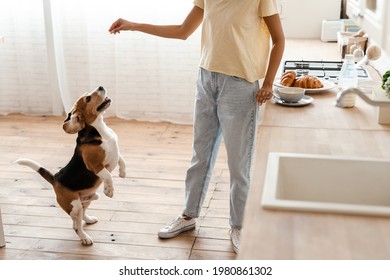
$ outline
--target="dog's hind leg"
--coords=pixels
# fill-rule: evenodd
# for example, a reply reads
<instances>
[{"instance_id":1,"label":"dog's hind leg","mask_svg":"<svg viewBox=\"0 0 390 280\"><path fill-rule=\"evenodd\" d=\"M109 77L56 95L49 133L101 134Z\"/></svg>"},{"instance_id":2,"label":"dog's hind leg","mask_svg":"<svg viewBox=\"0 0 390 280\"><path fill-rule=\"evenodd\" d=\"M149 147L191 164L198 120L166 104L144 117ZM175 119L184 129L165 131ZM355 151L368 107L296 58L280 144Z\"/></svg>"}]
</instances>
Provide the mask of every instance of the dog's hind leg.
<instances>
[{"instance_id":1,"label":"dog's hind leg","mask_svg":"<svg viewBox=\"0 0 390 280\"><path fill-rule=\"evenodd\" d=\"M83 220L88 224L93 224L97 222L98 222L98 218L94 216L90 216L86 214L86 211L89 206L91 202L91 201L96 200L99 198L99 195L95 193L91 196L85 197L87 198L82 198L81 203L82 201L83 211Z\"/></svg>"},{"instance_id":2,"label":"dog's hind leg","mask_svg":"<svg viewBox=\"0 0 390 280\"><path fill-rule=\"evenodd\" d=\"M73 221L73 227L76 233L79 237L83 245L92 245L93 241L91 237L84 231L82 225L82 221L84 217L84 209L82 203L80 199L76 199L78 200L73 200L71 204L73 207L69 214L71 217Z\"/></svg>"}]
</instances>

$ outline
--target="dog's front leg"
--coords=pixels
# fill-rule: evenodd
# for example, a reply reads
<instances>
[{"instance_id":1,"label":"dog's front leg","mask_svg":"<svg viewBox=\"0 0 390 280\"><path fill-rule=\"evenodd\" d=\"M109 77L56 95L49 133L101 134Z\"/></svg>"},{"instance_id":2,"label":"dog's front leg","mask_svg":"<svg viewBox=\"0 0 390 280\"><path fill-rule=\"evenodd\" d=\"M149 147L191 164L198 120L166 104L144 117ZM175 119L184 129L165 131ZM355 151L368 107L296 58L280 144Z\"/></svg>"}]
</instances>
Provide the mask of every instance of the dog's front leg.
<instances>
[{"instance_id":1,"label":"dog's front leg","mask_svg":"<svg viewBox=\"0 0 390 280\"><path fill-rule=\"evenodd\" d=\"M104 184L104 194L108 197L112 198L114 193L113 182L112 177L109 171L105 168L104 168L99 172L97 173L97 177L98 176L103 180Z\"/></svg>"},{"instance_id":2,"label":"dog's front leg","mask_svg":"<svg viewBox=\"0 0 390 280\"><path fill-rule=\"evenodd\" d=\"M124 159L120 153L119 155L119 162L118 160L119 168L119 175L121 178L125 178L126 176L126 164L124 160Z\"/></svg>"},{"instance_id":3,"label":"dog's front leg","mask_svg":"<svg viewBox=\"0 0 390 280\"><path fill-rule=\"evenodd\" d=\"M78 199L73 201L72 200L71 206L72 204L72 209L70 213L70 215L73 221L73 228L80 239L83 245L92 245L93 241L91 237L83 230L82 223L84 212L83 205L82 207L82 202Z\"/></svg>"}]
</instances>

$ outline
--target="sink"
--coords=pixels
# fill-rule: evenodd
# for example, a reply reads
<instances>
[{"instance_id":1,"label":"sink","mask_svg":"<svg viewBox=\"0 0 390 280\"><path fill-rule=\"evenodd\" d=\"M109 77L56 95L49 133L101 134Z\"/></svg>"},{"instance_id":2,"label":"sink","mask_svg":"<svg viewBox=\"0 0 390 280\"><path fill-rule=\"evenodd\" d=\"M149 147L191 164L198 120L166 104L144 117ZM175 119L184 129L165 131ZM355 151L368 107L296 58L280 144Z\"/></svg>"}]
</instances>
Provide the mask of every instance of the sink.
<instances>
[{"instance_id":1,"label":"sink","mask_svg":"<svg viewBox=\"0 0 390 280\"><path fill-rule=\"evenodd\" d=\"M282 153L269 153L261 203L264 209L273 209L352 214L383 216L390 216L390 160L381 158L361 158L330 156L310 154Z\"/></svg>"}]
</instances>

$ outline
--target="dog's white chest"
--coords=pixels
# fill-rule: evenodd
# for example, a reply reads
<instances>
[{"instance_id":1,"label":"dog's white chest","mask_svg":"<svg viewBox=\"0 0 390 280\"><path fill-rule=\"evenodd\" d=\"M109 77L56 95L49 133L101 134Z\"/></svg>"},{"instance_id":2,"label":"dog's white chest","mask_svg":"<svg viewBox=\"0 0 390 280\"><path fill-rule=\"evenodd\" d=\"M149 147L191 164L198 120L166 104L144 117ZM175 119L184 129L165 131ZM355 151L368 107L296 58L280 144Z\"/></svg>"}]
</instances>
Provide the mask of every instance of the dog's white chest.
<instances>
[{"instance_id":1,"label":"dog's white chest","mask_svg":"<svg viewBox=\"0 0 390 280\"><path fill-rule=\"evenodd\" d=\"M116 165L118 164L119 158L119 150L117 138L116 134L111 130L109 135L108 137L105 135L102 140L102 144L101 145L105 152L105 157L104 164L107 169L110 172L115 169Z\"/></svg>"},{"instance_id":2,"label":"dog's white chest","mask_svg":"<svg viewBox=\"0 0 390 280\"><path fill-rule=\"evenodd\" d=\"M102 138L102 142L101 146L105 152L105 156L104 165L109 172L115 169L118 163L119 159L119 153L118 138L114 131L107 126L104 122L102 117L100 117L92 124L98 131Z\"/></svg>"}]
</instances>

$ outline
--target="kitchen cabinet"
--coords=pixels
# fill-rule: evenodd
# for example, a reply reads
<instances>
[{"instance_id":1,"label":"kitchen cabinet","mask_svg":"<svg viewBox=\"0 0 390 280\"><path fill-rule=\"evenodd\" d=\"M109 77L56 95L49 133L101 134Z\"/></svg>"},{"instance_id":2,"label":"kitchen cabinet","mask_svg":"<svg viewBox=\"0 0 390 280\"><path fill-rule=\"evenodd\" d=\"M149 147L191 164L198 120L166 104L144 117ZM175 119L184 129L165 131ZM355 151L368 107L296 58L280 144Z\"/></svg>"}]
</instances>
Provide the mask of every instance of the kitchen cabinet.
<instances>
[{"instance_id":1,"label":"kitchen cabinet","mask_svg":"<svg viewBox=\"0 0 390 280\"><path fill-rule=\"evenodd\" d=\"M347 0L347 13L348 17L354 21L358 25L368 34L369 39L371 43L375 43L381 45L390 54L390 40L389 42L390 30L389 26L390 22L388 18L387 18L390 11L390 4L388 0Z\"/></svg>"},{"instance_id":2,"label":"kitchen cabinet","mask_svg":"<svg viewBox=\"0 0 390 280\"><path fill-rule=\"evenodd\" d=\"M285 260L299 259L304 260L353 260L360 259L369 260L390 259L390 218L353 215L263 209L261 204L268 154L274 152L316 154L353 157L369 157L390 159L390 125L378 125L376 108L357 98L355 108L342 109L334 105L338 90L333 89L326 92L311 95L314 99L313 103L304 107L289 107L266 102L259 127L253 169L252 185L249 191L238 259L245 260L272 260L276 259ZM318 59L335 60L339 58L337 43L324 43L319 40L286 40L284 60L303 58L307 60L314 60ZM371 69L370 76L374 79L380 78L374 75L376 71Z\"/></svg>"},{"instance_id":3,"label":"kitchen cabinet","mask_svg":"<svg viewBox=\"0 0 390 280\"><path fill-rule=\"evenodd\" d=\"M339 20L341 9L341 0L334 0L318 1L308 0L277 0L278 6L283 28L286 38L315 39L319 39L321 35L322 23L323 20Z\"/></svg>"}]
</instances>

